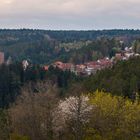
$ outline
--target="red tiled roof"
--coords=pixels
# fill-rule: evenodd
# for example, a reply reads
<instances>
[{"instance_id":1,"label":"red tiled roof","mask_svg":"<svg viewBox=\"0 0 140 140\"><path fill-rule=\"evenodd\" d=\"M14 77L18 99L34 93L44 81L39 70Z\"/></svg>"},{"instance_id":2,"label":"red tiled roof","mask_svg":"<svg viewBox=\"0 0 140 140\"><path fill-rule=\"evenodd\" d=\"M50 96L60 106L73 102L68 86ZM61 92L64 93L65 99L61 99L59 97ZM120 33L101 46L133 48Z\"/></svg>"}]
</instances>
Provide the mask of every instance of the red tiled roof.
<instances>
[{"instance_id":1,"label":"red tiled roof","mask_svg":"<svg viewBox=\"0 0 140 140\"><path fill-rule=\"evenodd\" d=\"M50 66L44 66L44 70L48 71L49 67Z\"/></svg>"}]
</instances>

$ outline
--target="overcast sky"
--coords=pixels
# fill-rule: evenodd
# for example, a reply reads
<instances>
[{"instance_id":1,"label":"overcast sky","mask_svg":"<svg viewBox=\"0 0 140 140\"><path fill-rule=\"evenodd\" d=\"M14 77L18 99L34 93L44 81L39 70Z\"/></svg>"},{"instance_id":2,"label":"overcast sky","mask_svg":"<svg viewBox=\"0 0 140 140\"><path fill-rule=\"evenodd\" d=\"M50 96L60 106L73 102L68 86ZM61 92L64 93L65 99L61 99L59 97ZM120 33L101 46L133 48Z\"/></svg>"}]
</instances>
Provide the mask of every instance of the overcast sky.
<instances>
[{"instance_id":1,"label":"overcast sky","mask_svg":"<svg viewBox=\"0 0 140 140\"><path fill-rule=\"evenodd\" d=\"M133 29L140 29L140 0L0 0L0 28L28 28L49 29L56 30L62 29L67 30L71 29L75 30L108 29L122 28L124 29L128 28Z\"/></svg>"}]
</instances>

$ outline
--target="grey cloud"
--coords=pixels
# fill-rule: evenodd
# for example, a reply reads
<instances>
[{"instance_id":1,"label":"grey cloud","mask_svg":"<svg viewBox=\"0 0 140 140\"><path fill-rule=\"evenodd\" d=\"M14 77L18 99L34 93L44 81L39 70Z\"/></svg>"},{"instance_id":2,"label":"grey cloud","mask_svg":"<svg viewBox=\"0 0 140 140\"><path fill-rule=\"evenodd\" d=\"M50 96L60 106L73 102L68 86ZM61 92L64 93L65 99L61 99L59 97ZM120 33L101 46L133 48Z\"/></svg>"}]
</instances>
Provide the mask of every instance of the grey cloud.
<instances>
[{"instance_id":1,"label":"grey cloud","mask_svg":"<svg viewBox=\"0 0 140 140\"><path fill-rule=\"evenodd\" d=\"M139 28L140 26L140 14L139 16L140 10L139 8L140 4L140 0L0 0L0 28L24 28L22 27L29 28L33 28L56 29L86 29L119 28Z\"/></svg>"}]
</instances>

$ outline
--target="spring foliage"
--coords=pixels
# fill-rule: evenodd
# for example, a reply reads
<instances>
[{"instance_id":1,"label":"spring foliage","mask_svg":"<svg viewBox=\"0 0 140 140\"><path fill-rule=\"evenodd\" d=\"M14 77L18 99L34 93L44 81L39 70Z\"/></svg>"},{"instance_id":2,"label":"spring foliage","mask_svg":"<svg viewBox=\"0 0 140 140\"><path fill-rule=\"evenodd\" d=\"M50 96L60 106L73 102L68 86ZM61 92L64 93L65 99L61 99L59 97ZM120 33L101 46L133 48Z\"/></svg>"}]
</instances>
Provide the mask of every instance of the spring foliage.
<instances>
[{"instance_id":1,"label":"spring foliage","mask_svg":"<svg viewBox=\"0 0 140 140\"><path fill-rule=\"evenodd\" d=\"M29 96L28 98L22 99L22 102L17 102L16 105L11 108L9 114L12 119L11 121L13 128L12 132L18 134L22 136L28 136L32 140L54 140L58 139L65 140L65 139L70 140L116 140L140 140L140 110L139 97L134 102L129 99L118 96L113 96L109 93L107 93L96 91L96 92L83 95L68 97L63 99L59 99L58 98L56 102L56 97L48 96L48 94L37 94L34 96ZM22 109L22 115L19 113Z\"/></svg>"}]
</instances>

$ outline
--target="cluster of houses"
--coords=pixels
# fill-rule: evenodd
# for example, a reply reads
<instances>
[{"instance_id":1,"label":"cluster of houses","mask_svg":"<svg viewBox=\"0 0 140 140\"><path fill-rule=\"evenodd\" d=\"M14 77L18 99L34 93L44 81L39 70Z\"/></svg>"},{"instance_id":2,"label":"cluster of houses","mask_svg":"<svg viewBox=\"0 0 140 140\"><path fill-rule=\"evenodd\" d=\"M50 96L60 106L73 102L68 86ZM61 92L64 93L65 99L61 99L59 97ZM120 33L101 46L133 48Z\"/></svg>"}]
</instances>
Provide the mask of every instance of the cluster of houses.
<instances>
[{"instance_id":1,"label":"cluster of houses","mask_svg":"<svg viewBox=\"0 0 140 140\"><path fill-rule=\"evenodd\" d=\"M76 65L72 63L64 63L60 61L57 61L50 65L54 65L52 66L57 67L62 70L65 71L67 70L72 72L76 74L77 75L81 75L83 76L94 74L98 71L103 69L112 67L117 61L122 60L124 61L130 59L132 57L140 56L140 54L138 54L134 53L132 48L130 47L131 48L126 47L124 51L123 49L120 53L116 53L115 56L110 59L111 58L106 57L102 59L100 59L96 61L87 62L83 64L80 64ZM29 62L27 60L23 60L22 63L24 69L25 71L28 66L29 66ZM4 53L2 52L0 52L0 64L1 64L5 63L4 58ZM49 66L43 66L43 67L47 72L49 67ZM11 59L9 58L6 63L7 64L11 63Z\"/></svg>"},{"instance_id":2,"label":"cluster of houses","mask_svg":"<svg viewBox=\"0 0 140 140\"><path fill-rule=\"evenodd\" d=\"M77 75L84 75L82 76L87 75L95 74L98 70L99 70L109 67L111 67L113 63L111 61L109 58L103 58L105 59L101 59L97 61L93 61L89 62L83 64L75 65L71 63L64 63L60 61L58 61L51 65L55 66L53 67L58 67L60 69L64 71L68 70L76 74Z\"/></svg>"},{"instance_id":3,"label":"cluster of houses","mask_svg":"<svg viewBox=\"0 0 140 140\"><path fill-rule=\"evenodd\" d=\"M83 75L83 76L94 74L98 71L103 69L111 67L110 68L117 62L117 61L122 60L124 61L130 59L132 57L139 56L139 54L136 54L134 53L132 48L130 48L126 47L125 50L121 51L120 53L116 53L116 55L110 59L107 57L106 57L102 59L98 59L100 60L88 62L83 64L75 65L71 63L64 63L60 61L57 61L51 65L55 66L53 67L58 67L60 69L64 71L68 70L76 74L77 75ZM49 66L44 66L44 69L47 70L48 70Z\"/></svg>"},{"instance_id":4,"label":"cluster of houses","mask_svg":"<svg viewBox=\"0 0 140 140\"><path fill-rule=\"evenodd\" d=\"M131 46L130 48L126 47L125 50L122 50L121 53L116 53L115 57L111 58L114 60L127 60L132 57L135 57L140 56L140 54L134 53L133 49Z\"/></svg>"}]
</instances>

